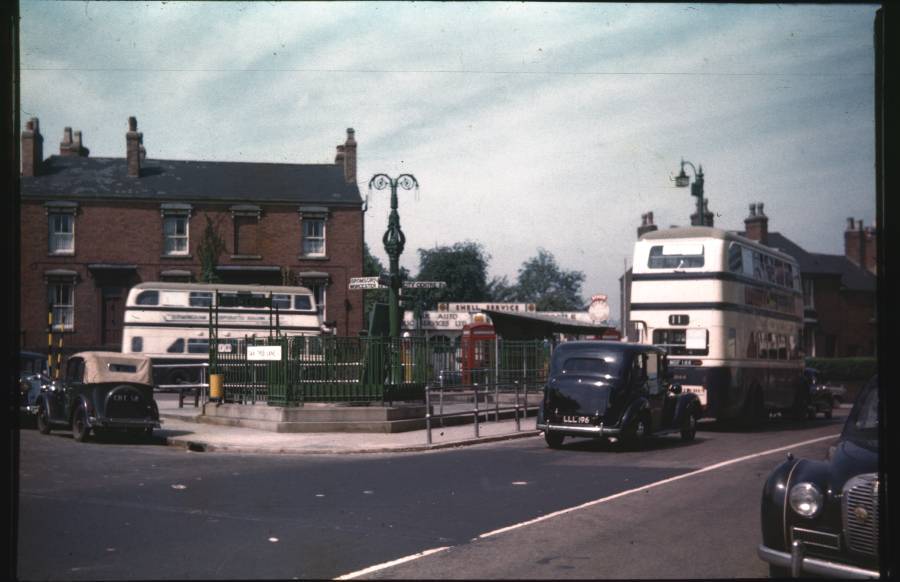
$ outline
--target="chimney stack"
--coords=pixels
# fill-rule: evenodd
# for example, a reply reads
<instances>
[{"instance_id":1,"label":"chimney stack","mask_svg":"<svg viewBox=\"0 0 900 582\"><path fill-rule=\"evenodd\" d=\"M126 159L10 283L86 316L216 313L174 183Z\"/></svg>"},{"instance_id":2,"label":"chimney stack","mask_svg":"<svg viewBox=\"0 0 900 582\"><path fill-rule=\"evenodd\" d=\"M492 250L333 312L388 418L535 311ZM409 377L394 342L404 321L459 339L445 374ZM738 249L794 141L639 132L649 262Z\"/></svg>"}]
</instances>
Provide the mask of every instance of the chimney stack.
<instances>
[{"instance_id":1,"label":"chimney stack","mask_svg":"<svg viewBox=\"0 0 900 582\"><path fill-rule=\"evenodd\" d=\"M128 131L126 134L126 147L127 177L140 178L141 168L141 163L144 156L143 152L142 133L137 131L137 120L134 116L128 118Z\"/></svg>"},{"instance_id":2,"label":"chimney stack","mask_svg":"<svg viewBox=\"0 0 900 582\"><path fill-rule=\"evenodd\" d=\"M639 239L645 234L649 232L655 231L659 228L654 223L653 212L649 212L642 215L642 222L641 226L637 230L637 238Z\"/></svg>"},{"instance_id":3,"label":"chimney stack","mask_svg":"<svg viewBox=\"0 0 900 582\"><path fill-rule=\"evenodd\" d=\"M844 234L845 242L845 257L856 265L867 270L873 274L877 273L877 235L875 227L864 227L863 221L848 217L846 230Z\"/></svg>"},{"instance_id":4,"label":"chimney stack","mask_svg":"<svg viewBox=\"0 0 900 582\"><path fill-rule=\"evenodd\" d=\"M75 131L73 140L73 132L71 127L65 127L63 139L60 143L60 156L88 157L89 150L82 145L82 131Z\"/></svg>"},{"instance_id":5,"label":"chimney stack","mask_svg":"<svg viewBox=\"0 0 900 582\"><path fill-rule=\"evenodd\" d=\"M43 157L43 139L39 131L39 119L33 117L27 121L21 136L22 156L22 176L26 176L31 177L39 175Z\"/></svg>"},{"instance_id":6,"label":"chimney stack","mask_svg":"<svg viewBox=\"0 0 900 582\"><path fill-rule=\"evenodd\" d=\"M337 153L335 163L343 165L345 181L354 185L357 181L357 143L355 140L355 132L353 128L347 128L347 137L345 143L337 147Z\"/></svg>"},{"instance_id":7,"label":"chimney stack","mask_svg":"<svg viewBox=\"0 0 900 582\"><path fill-rule=\"evenodd\" d=\"M750 203L750 215L745 220L745 236L750 239L757 241L763 244L768 244L768 218L764 212L764 206L762 202Z\"/></svg>"}]
</instances>

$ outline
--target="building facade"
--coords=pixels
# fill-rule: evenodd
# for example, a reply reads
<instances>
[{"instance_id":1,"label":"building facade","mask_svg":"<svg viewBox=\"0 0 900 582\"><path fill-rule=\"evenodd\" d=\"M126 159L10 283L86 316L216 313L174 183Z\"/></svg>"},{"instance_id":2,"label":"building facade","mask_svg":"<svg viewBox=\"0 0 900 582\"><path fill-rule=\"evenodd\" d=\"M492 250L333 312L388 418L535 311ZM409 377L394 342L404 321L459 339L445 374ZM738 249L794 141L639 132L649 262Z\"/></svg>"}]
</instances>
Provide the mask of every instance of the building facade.
<instances>
[{"instance_id":1,"label":"building facade","mask_svg":"<svg viewBox=\"0 0 900 582\"><path fill-rule=\"evenodd\" d=\"M875 227L864 227L862 222L849 218L844 235L845 255L833 255L809 252L778 232L768 232L768 220L762 203L750 204L750 212L745 221L745 229L739 234L793 256L799 263L804 305L804 329L800 344L807 357L833 357L876 356L877 327L876 298L877 233ZM630 320L629 300L631 285L631 268L619 278L621 303L622 333L632 340L635 336ZM637 239L657 229L651 212L642 215L642 224L637 230Z\"/></svg>"},{"instance_id":2,"label":"building facade","mask_svg":"<svg viewBox=\"0 0 900 582\"><path fill-rule=\"evenodd\" d=\"M222 283L307 285L315 292L324 318L339 335L356 335L363 327L363 294L348 290L349 278L363 275L364 208L356 180L356 143L353 129L348 129L345 143L338 146L334 164L285 164L159 160L147 158L135 118L130 118L125 138L125 158L91 158L79 132L65 128L59 154L43 159L43 140L37 119L32 118L22 132L20 345L26 349L46 349L49 312L53 315L54 329L63 333L65 349L120 349L125 297L130 287L144 281L202 281L201 238L213 232L224 244L214 268Z\"/></svg>"}]
</instances>

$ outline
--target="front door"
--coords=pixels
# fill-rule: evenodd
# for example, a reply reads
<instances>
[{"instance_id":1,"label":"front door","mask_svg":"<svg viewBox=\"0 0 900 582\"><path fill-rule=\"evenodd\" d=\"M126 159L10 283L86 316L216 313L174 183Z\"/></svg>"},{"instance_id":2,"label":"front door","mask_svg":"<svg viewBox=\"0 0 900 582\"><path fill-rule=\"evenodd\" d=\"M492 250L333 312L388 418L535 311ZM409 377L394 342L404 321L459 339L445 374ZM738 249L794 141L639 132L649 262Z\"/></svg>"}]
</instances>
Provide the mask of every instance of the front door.
<instances>
[{"instance_id":1,"label":"front door","mask_svg":"<svg viewBox=\"0 0 900 582\"><path fill-rule=\"evenodd\" d=\"M105 287L102 289L101 322L101 342L105 347L114 348L117 352L121 346L123 323L124 308L123 289L120 287Z\"/></svg>"}]
</instances>

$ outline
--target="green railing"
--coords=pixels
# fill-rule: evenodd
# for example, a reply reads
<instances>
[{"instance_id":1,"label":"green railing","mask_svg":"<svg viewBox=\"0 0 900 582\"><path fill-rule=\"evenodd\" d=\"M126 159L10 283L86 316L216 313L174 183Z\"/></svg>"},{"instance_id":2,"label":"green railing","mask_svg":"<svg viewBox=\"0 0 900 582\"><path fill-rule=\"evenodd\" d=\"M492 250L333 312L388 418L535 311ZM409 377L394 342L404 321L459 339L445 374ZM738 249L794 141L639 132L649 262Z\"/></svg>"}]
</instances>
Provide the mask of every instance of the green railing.
<instances>
[{"instance_id":1,"label":"green railing","mask_svg":"<svg viewBox=\"0 0 900 582\"><path fill-rule=\"evenodd\" d=\"M541 342L490 340L480 345L477 366L466 368L466 360L460 348L423 337L393 339L385 338L318 336L278 336L230 340L228 351L220 351L211 341L210 350L211 373L224 374L224 395L227 402L262 403L278 406L296 406L308 402L385 402L423 400L425 385L459 385L465 382L484 386L541 384L545 379L551 349ZM281 350L279 359L262 361L248 359L247 346L276 346Z\"/></svg>"}]
</instances>

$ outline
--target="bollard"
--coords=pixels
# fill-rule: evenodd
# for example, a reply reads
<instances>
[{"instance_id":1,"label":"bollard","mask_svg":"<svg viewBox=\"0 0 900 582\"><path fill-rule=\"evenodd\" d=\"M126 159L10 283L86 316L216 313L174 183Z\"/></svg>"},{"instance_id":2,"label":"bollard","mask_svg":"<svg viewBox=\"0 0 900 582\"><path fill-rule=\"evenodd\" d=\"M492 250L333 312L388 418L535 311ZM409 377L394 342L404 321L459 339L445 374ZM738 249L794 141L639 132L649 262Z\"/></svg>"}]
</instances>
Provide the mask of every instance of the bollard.
<instances>
[{"instance_id":1,"label":"bollard","mask_svg":"<svg viewBox=\"0 0 900 582\"><path fill-rule=\"evenodd\" d=\"M474 389L474 430L475 438L479 438L479 419L478 396L478 385L476 382L473 387Z\"/></svg>"},{"instance_id":2,"label":"bollard","mask_svg":"<svg viewBox=\"0 0 900 582\"><path fill-rule=\"evenodd\" d=\"M430 391L430 385L426 383L425 390L425 402L426 410L425 414L426 426L426 441L427 445L432 445L431 422L431 414Z\"/></svg>"},{"instance_id":3,"label":"bollard","mask_svg":"<svg viewBox=\"0 0 900 582\"><path fill-rule=\"evenodd\" d=\"M516 432L520 432L519 402L519 390L518 381L514 381L515 399L515 416Z\"/></svg>"},{"instance_id":4,"label":"bollard","mask_svg":"<svg viewBox=\"0 0 900 582\"><path fill-rule=\"evenodd\" d=\"M224 375L219 373L215 374L210 374L210 401L214 400L220 402L223 400L224 392Z\"/></svg>"}]
</instances>

